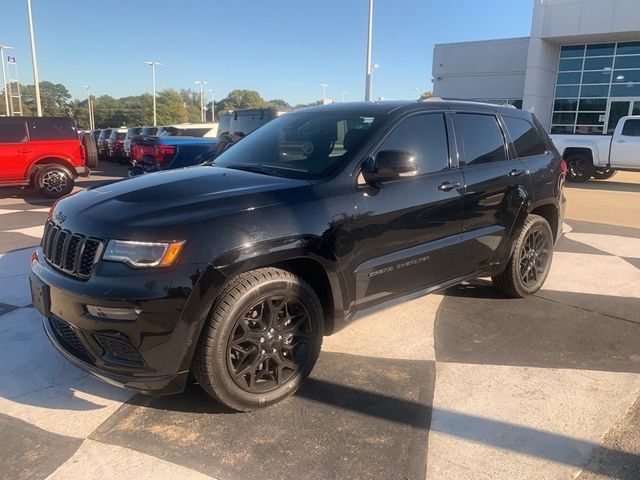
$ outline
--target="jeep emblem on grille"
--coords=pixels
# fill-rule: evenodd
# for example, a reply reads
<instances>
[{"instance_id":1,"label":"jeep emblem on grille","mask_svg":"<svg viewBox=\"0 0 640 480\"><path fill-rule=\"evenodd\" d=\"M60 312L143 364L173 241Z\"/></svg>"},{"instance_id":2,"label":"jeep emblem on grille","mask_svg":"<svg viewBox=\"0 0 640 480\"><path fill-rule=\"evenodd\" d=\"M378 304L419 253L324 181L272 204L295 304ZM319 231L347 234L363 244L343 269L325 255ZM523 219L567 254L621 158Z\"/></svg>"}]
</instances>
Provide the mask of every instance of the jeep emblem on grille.
<instances>
[{"instance_id":1,"label":"jeep emblem on grille","mask_svg":"<svg viewBox=\"0 0 640 480\"><path fill-rule=\"evenodd\" d=\"M64 222L65 221L67 217L61 212L57 212L59 213L56 213L55 217L54 217L56 221L60 224Z\"/></svg>"}]
</instances>

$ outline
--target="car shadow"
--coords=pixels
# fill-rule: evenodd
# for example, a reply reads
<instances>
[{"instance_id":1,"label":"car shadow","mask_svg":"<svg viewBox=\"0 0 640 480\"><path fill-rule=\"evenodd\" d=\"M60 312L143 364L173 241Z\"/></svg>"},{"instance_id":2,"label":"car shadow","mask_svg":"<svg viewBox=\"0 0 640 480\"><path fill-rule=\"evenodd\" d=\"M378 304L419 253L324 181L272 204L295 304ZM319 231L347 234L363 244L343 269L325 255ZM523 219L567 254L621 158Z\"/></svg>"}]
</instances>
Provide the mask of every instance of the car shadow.
<instances>
[{"instance_id":1,"label":"car shadow","mask_svg":"<svg viewBox=\"0 0 640 480\"><path fill-rule=\"evenodd\" d=\"M627 192L640 192L640 183L632 183L620 182L613 180L592 180L584 183L577 183L567 182L565 187L570 189L591 190L608 191Z\"/></svg>"}]
</instances>

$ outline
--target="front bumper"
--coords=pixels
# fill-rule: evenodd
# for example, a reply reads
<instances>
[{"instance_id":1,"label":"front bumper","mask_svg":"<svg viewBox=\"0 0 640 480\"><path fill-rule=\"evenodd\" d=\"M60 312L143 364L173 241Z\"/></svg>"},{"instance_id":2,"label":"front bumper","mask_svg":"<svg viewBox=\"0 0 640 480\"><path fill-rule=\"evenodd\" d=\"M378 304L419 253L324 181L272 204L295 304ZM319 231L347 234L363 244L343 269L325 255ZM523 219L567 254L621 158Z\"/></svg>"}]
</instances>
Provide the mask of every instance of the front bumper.
<instances>
[{"instance_id":1,"label":"front bumper","mask_svg":"<svg viewBox=\"0 0 640 480\"><path fill-rule=\"evenodd\" d=\"M94 376L112 384L154 394L169 394L181 392L185 386L195 345L206 315L202 300L198 295L191 295L200 275L200 265L178 265L172 271L155 269L146 271L128 269L130 275L124 276L126 266L111 262L98 262L89 281L79 280L61 272L49 265L39 247L31 263L30 280L35 305L43 315L44 330L55 348L71 362ZM136 313L136 317L124 319L111 314L115 310L129 310ZM95 307L106 313L110 317L96 316Z\"/></svg>"}]
</instances>

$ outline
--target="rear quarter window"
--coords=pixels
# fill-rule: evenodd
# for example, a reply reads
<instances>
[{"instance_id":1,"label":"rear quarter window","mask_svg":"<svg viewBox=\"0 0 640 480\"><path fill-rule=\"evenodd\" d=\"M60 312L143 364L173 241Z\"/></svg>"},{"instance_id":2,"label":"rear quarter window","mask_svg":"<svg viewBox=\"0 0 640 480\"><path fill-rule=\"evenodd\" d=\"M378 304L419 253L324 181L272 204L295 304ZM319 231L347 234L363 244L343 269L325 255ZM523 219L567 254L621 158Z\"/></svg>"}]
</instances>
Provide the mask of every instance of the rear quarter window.
<instances>
[{"instance_id":1,"label":"rear quarter window","mask_svg":"<svg viewBox=\"0 0 640 480\"><path fill-rule=\"evenodd\" d=\"M529 121L519 118L505 116L503 119L506 125L510 137L516 152L517 156L521 158L545 154L547 149L540 134Z\"/></svg>"},{"instance_id":2,"label":"rear quarter window","mask_svg":"<svg viewBox=\"0 0 640 480\"><path fill-rule=\"evenodd\" d=\"M31 140L65 140L78 139L78 135L76 127L71 119L45 119L37 119L28 122L29 134Z\"/></svg>"}]
</instances>

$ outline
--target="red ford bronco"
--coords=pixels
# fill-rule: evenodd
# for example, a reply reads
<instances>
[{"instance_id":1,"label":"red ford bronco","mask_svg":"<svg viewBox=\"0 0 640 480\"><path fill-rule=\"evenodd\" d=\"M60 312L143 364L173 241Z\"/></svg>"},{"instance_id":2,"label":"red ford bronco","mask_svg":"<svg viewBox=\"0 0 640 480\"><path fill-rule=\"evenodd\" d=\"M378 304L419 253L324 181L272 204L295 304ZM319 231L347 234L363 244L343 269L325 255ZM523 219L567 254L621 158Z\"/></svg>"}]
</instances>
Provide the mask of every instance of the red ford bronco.
<instances>
[{"instance_id":1,"label":"red ford bronco","mask_svg":"<svg viewBox=\"0 0 640 480\"><path fill-rule=\"evenodd\" d=\"M0 117L0 186L19 186L32 185L48 198L57 198L70 193L78 176L88 176L91 168L97 167L97 151L95 142L89 134L79 138L74 119L61 117Z\"/></svg>"}]
</instances>

